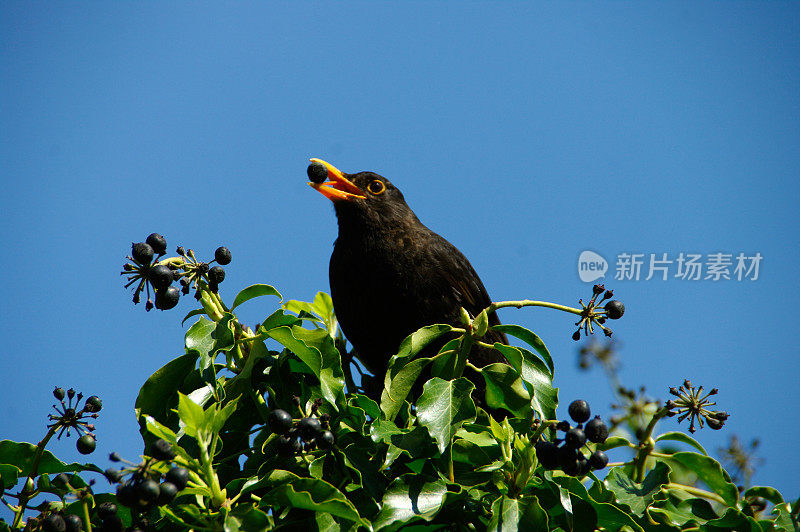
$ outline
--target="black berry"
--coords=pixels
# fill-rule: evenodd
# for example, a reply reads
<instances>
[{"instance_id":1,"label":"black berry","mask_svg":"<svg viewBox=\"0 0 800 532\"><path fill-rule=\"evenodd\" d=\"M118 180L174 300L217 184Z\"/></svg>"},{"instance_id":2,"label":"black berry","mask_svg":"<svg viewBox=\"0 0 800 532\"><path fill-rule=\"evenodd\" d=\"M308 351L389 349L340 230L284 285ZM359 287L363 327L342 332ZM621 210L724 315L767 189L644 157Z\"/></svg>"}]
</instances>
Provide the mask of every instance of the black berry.
<instances>
[{"instance_id":1,"label":"black berry","mask_svg":"<svg viewBox=\"0 0 800 532\"><path fill-rule=\"evenodd\" d=\"M81 532L83 525L82 519L78 516L74 514L68 514L63 516L65 524L65 528L66 532Z\"/></svg>"},{"instance_id":2,"label":"black berry","mask_svg":"<svg viewBox=\"0 0 800 532\"><path fill-rule=\"evenodd\" d=\"M324 430L317 436L316 441L317 446L321 449L325 450L329 449L333 447L335 443L335 437L333 433L328 430Z\"/></svg>"},{"instance_id":3,"label":"black berry","mask_svg":"<svg viewBox=\"0 0 800 532\"><path fill-rule=\"evenodd\" d=\"M156 293L155 304L156 308L162 310L168 310L174 308L178 303L180 296L180 290L176 287L171 286L160 290Z\"/></svg>"},{"instance_id":4,"label":"black berry","mask_svg":"<svg viewBox=\"0 0 800 532\"><path fill-rule=\"evenodd\" d=\"M220 266L214 266L209 269L208 276L210 281L215 284L219 284L224 281L225 277L225 273L224 269Z\"/></svg>"},{"instance_id":5,"label":"black berry","mask_svg":"<svg viewBox=\"0 0 800 532\"><path fill-rule=\"evenodd\" d=\"M550 470L556 469L558 466L558 447L553 443L545 440L541 440L535 444L536 455L539 461L545 469Z\"/></svg>"},{"instance_id":6,"label":"black berry","mask_svg":"<svg viewBox=\"0 0 800 532\"><path fill-rule=\"evenodd\" d=\"M161 235L157 233L152 233L146 238L146 243L150 245L156 254L161 255L166 252L167 246L166 239Z\"/></svg>"},{"instance_id":7,"label":"black berry","mask_svg":"<svg viewBox=\"0 0 800 532\"><path fill-rule=\"evenodd\" d=\"M605 307L604 307L607 313L607 317L610 319L617 319L621 318L624 313L625 309L624 304L618 300L613 300L606 303Z\"/></svg>"},{"instance_id":8,"label":"black berry","mask_svg":"<svg viewBox=\"0 0 800 532\"><path fill-rule=\"evenodd\" d=\"M231 253L229 249L223 246L215 249L215 259L217 263L224 266L230 263L232 259Z\"/></svg>"},{"instance_id":9,"label":"black berry","mask_svg":"<svg viewBox=\"0 0 800 532\"><path fill-rule=\"evenodd\" d=\"M565 420L561 420L556 426L557 430L565 432L570 430L571 426L569 422Z\"/></svg>"},{"instance_id":10,"label":"black berry","mask_svg":"<svg viewBox=\"0 0 800 532\"><path fill-rule=\"evenodd\" d=\"M129 507L134 507L138 502L135 488L131 484L125 483L127 484L121 484L117 487L116 491L117 501L124 506Z\"/></svg>"},{"instance_id":11,"label":"black berry","mask_svg":"<svg viewBox=\"0 0 800 532\"><path fill-rule=\"evenodd\" d=\"M47 532L66 532L66 525L64 520L62 516L58 514L50 514L43 519L41 523L41 529Z\"/></svg>"},{"instance_id":12,"label":"black berry","mask_svg":"<svg viewBox=\"0 0 800 532\"><path fill-rule=\"evenodd\" d=\"M175 453L170 443L163 439L159 438L153 442L150 448L150 456L158 460L162 460L167 461L171 460L175 457Z\"/></svg>"},{"instance_id":13,"label":"black berry","mask_svg":"<svg viewBox=\"0 0 800 532\"><path fill-rule=\"evenodd\" d=\"M114 515L102 521L102 532L123 532L124 528L123 523L121 519L118 515Z\"/></svg>"},{"instance_id":14,"label":"black berry","mask_svg":"<svg viewBox=\"0 0 800 532\"><path fill-rule=\"evenodd\" d=\"M151 479L145 479L135 486L135 492L140 503L148 504L157 500L160 494L160 488L158 483Z\"/></svg>"},{"instance_id":15,"label":"black berry","mask_svg":"<svg viewBox=\"0 0 800 532\"><path fill-rule=\"evenodd\" d=\"M119 454L115 452L111 452L109 456L109 460L113 462L118 462L122 459L121 458Z\"/></svg>"},{"instance_id":16,"label":"black berry","mask_svg":"<svg viewBox=\"0 0 800 532\"><path fill-rule=\"evenodd\" d=\"M59 387L57 387L53 390L53 394L56 399L60 401L64 399L66 393L64 389Z\"/></svg>"},{"instance_id":17,"label":"black berry","mask_svg":"<svg viewBox=\"0 0 800 532\"><path fill-rule=\"evenodd\" d=\"M573 333L572 338L575 341L579 341L581 336L580 331L581 330L577 330Z\"/></svg>"},{"instance_id":18,"label":"black berry","mask_svg":"<svg viewBox=\"0 0 800 532\"><path fill-rule=\"evenodd\" d=\"M574 401L570 404L568 408L568 412L571 418L577 423L583 423L590 418L590 408L587 402L584 400L579 399Z\"/></svg>"},{"instance_id":19,"label":"black berry","mask_svg":"<svg viewBox=\"0 0 800 532\"><path fill-rule=\"evenodd\" d=\"M99 412L102 408L102 402L99 397L95 396L91 396L85 401L84 411L91 413Z\"/></svg>"},{"instance_id":20,"label":"black berry","mask_svg":"<svg viewBox=\"0 0 800 532\"><path fill-rule=\"evenodd\" d=\"M165 477L166 481L174 485L179 491L185 488L187 484L190 477L190 473L187 469L182 467L176 466L169 470Z\"/></svg>"},{"instance_id":21,"label":"black berry","mask_svg":"<svg viewBox=\"0 0 800 532\"><path fill-rule=\"evenodd\" d=\"M565 445L566 445L574 449L578 449L584 445L586 441L586 437L584 431L578 427L574 427L567 432L565 438Z\"/></svg>"},{"instance_id":22,"label":"black berry","mask_svg":"<svg viewBox=\"0 0 800 532\"><path fill-rule=\"evenodd\" d=\"M605 468L607 465L609 460L607 455L601 450L596 450L590 455L589 462L592 470L597 470Z\"/></svg>"},{"instance_id":23,"label":"black berry","mask_svg":"<svg viewBox=\"0 0 800 532\"><path fill-rule=\"evenodd\" d=\"M115 483L120 482L122 478L122 472L117 469L110 468L105 470L104 475L110 482Z\"/></svg>"},{"instance_id":24,"label":"black berry","mask_svg":"<svg viewBox=\"0 0 800 532\"><path fill-rule=\"evenodd\" d=\"M589 462L583 454L579 453L578 456L578 469L577 476L583 476L587 474L591 471L591 466Z\"/></svg>"},{"instance_id":25,"label":"black berry","mask_svg":"<svg viewBox=\"0 0 800 532\"><path fill-rule=\"evenodd\" d=\"M95 437L91 434L86 434L79 438L76 443L76 447L79 453L86 455L91 453L95 450L96 446L96 441Z\"/></svg>"},{"instance_id":26,"label":"black berry","mask_svg":"<svg viewBox=\"0 0 800 532\"><path fill-rule=\"evenodd\" d=\"M599 416L597 416L585 425L585 433L588 440L595 443L602 443L607 439L609 432L607 425L601 420Z\"/></svg>"},{"instance_id":27,"label":"black berry","mask_svg":"<svg viewBox=\"0 0 800 532\"><path fill-rule=\"evenodd\" d=\"M166 288L173 282L173 272L166 265L160 264L151 268L148 274L148 277L153 287L159 290Z\"/></svg>"},{"instance_id":28,"label":"black berry","mask_svg":"<svg viewBox=\"0 0 800 532\"><path fill-rule=\"evenodd\" d=\"M152 260L154 255L154 251L152 247L148 244L143 242L132 244L132 258L141 264L149 264Z\"/></svg>"},{"instance_id":29,"label":"black berry","mask_svg":"<svg viewBox=\"0 0 800 532\"><path fill-rule=\"evenodd\" d=\"M160 506L167 504L173 500L179 490L175 485L170 482L166 481L160 484L159 489L159 495L156 503Z\"/></svg>"},{"instance_id":30,"label":"black berry","mask_svg":"<svg viewBox=\"0 0 800 532\"><path fill-rule=\"evenodd\" d=\"M317 418L309 417L301 419L298 423L298 429L303 440L307 442L313 440L318 435L321 430L321 423Z\"/></svg>"},{"instance_id":31,"label":"black berry","mask_svg":"<svg viewBox=\"0 0 800 532\"><path fill-rule=\"evenodd\" d=\"M568 475L574 476L578 474L580 464L578 461L578 451L565 445L558 448L557 453L559 467Z\"/></svg>"},{"instance_id":32,"label":"black berry","mask_svg":"<svg viewBox=\"0 0 800 532\"><path fill-rule=\"evenodd\" d=\"M288 457L300 452L302 445L298 437L293 436L281 435L278 441L278 450L281 455Z\"/></svg>"},{"instance_id":33,"label":"black berry","mask_svg":"<svg viewBox=\"0 0 800 532\"><path fill-rule=\"evenodd\" d=\"M276 409L269 414L268 421L269 427L274 433L281 434L286 434L292 426L292 416L284 410Z\"/></svg>"},{"instance_id":34,"label":"black berry","mask_svg":"<svg viewBox=\"0 0 800 532\"><path fill-rule=\"evenodd\" d=\"M326 180L328 176L328 171L326 167L322 164L318 162L314 162L308 166L307 170L307 174L309 178L313 183L320 184Z\"/></svg>"},{"instance_id":35,"label":"black berry","mask_svg":"<svg viewBox=\"0 0 800 532\"><path fill-rule=\"evenodd\" d=\"M117 506L112 502L102 502L97 507L97 513L100 518L104 520L112 516L117 514Z\"/></svg>"}]
</instances>

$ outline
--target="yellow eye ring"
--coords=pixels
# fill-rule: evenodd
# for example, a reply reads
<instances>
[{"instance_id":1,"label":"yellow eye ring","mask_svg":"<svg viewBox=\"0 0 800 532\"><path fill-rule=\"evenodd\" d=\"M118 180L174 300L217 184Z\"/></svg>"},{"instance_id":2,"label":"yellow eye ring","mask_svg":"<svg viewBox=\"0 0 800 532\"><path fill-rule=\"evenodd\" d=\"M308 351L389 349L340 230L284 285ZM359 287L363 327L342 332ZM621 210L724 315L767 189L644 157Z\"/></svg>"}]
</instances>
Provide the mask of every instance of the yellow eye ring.
<instances>
[{"instance_id":1,"label":"yellow eye ring","mask_svg":"<svg viewBox=\"0 0 800 532\"><path fill-rule=\"evenodd\" d=\"M367 188L369 192L375 195L382 194L386 189L385 185L382 181L378 180L374 180L369 183Z\"/></svg>"}]
</instances>

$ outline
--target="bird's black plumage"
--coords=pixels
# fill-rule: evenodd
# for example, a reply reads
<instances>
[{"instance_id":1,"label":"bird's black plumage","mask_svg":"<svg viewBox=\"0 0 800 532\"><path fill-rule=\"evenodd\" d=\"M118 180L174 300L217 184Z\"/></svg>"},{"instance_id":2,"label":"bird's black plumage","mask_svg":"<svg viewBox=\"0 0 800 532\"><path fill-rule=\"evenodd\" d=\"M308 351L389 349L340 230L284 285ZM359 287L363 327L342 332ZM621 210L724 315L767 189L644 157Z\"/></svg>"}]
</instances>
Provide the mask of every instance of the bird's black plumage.
<instances>
[{"instance_id":1,"label":"bird's black plumage","mask_svg":"<svg viewBox=\"0 0 800 532\"><path fill-rule=\"evenodd\" d=\"M317 187L322 192L333 200L339 228L329 267L331 291L335 312L345 335L353 345L361 362L379 378L383 377L388 362L404 338L421 327L436 323L459 324L461 307L474 316L490 305L491 300L479 277L467 259L456 247L421 223L404 199L403 194L387 179L373 172L362 172L355 174L341 174L342 178L355 187L336 186L337 176L332 177L334 188L349 190L347 197L334 197ZM498 352L475 346L468 359L477 366L504 360ZM508 343L503 333L490 331L484 341ZM500 324L496 314L489 315L490 324Z\"/></svg>"}]
</instances>

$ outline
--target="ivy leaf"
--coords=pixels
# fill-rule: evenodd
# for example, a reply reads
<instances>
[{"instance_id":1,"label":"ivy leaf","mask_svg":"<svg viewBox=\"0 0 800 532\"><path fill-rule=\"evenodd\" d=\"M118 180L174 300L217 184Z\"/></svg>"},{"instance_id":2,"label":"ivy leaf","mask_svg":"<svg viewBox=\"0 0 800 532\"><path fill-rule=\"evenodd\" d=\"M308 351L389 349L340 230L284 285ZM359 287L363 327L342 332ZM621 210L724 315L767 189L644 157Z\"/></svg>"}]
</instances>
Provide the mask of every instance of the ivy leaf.
<instances>
[{"instance_id":1,"label":"ivy leaf","mask_svg":"<svg viewBox=\"0 0 800 532\"><path fill-rule=\"evenodd\" d=\"M425 383L422 394L417 402L417 419L420 425L424 426L437 442L440 452L443 453L463 423L473 421L478 413L470 394L475 387L469 380L463 378L447 381L435 377Z\"/></svg>"},{"instance_id":2,"label":"ivy leaf","mask_svg":"<svg viewBox=\"0 0 800 532\"><path fill-rule=\"evenodd\" d=\"M661 486L669 482L670 468L663 462L658 462L654 468L649 472L642 483L635 483L620 467L615 467L610 470L605 480L606 487L615 494L617 501L631 509L632 513L638 516L642 515L647 507L655 500L655 496L661 493Z\"/></svg>"},{"instance_id":3,"label":"ivy leaf","mask_svg":"<svg viewBox=\"0 0 800 532\"><path fill-rule=\"evenodd\" d=\"M371 530L370 523L361 517L352 502L345 497L343 493L324 480L300 477L288 471L282 470L275 470L265 479L267 484L277 485L262 498L262 506L268 506L276 503L282 506L328 513L334 516L358 523Z\"/></svg>"},{"instance_id":4,"label":"ivy leaf","mask_svg":"<svg viewBox=\"0 0 800 532\"><path fill-rule=\"evenodd\" d=\"M675 461L694 472L702 482L704 482L709 489L723 498L728 506L734 507L738 499L738 490L722 467L717 461L710 457L696 453L690 452L679 452L673 454L668 458L664 458L665 461Z\"/></svg>"},{"instance_id":5,"label":"ivy leaf","mask_svg":"<svg viewBox=\"0 0 800 532\"><path fill-rule=\"evenodd\" d=\"M37 449L36 445L24 442L17 442L10 440L1 440L0 445L0 472L11 474L16 470L16 477L24 477L30 474ZM71 472L88 471L103 472L98 467L89 464L83 465L76 463L67 464L58 459L49 450L44 450L37 468L37 474L58 474L64 472ZM3 474L3 484L7 484L12 476L8 478Z\"/></svg>"},{"instance_id":6,"label":"ivy leaf","mask_svg":"<svg viewBox=\"0 0 800 532\"><path fill-rule=\"evenodd\" d=\"M761 497L776 505L783 504L784 500L781 494L774 487L754 486L746 490L743 495L743 498Z\"/></svg>"},{"instance_id":7,"label":"ivy leaf","mask_svg":"<svg viewBox=\"0 0 800 532\"><path fill-rule=\"evenodd\" d=\"M505 532L524 531L533 531L548 530L548 519L547 514L540 504L536 496L527 496L523 498L513 499L504 495L493 502L491 507L492 515L487 528L488 530Z\"/></svg>"},{"instance_id":8,"label":"ivy leaf","mask_svg":"<svg viewBox=\"0 0 800 532\"><path fill-rule=\"evenodd\" d=\"M140 418L143 415L149 415L163 422L169 408L185 379L194 369L199 355L196 350L192 350L168 363L149 377L140 390L135 405L136 418Z\"/></svg>"},{"instance_id":9,"label":"ivy leaf","mask_svg":"<svg viewBox=\"0 0 800 532\"><path fill-rule=\"evenodd\" d=\"M232 314L226 313L220 322L215 322L202 317L188 330L185 336L185 347L188 353L196 352L200 357L201 361L200 368L204 369L208 368L213 364L213 360L219 351L230 349L234 346L234 338L230 326L230 322L233 318Z\"/></svg>"},{"instance_id":10,"label":"ivy leaf","mask_svg":"<svg viewBox=\"0 0 800 532\"><path fill-rule=\"evenodd\" d=\"M655 438L655 442L664 441L676 441L690 445L699 451L704 455L708 454L700 443L690 436L681 432L674 431L662 434Z\"/></svg>"},{"instance_id":11,"label":"ivy leaf","mask_svg":"<svg viewBox=\"0 0 800 532\"><path fill-rule=\"evenodd\" d=\"M194 437L196 439L204 439L203 435L206 431L205 423L206 423L205 413L202 407L193 401L188 396L179 393L178 412L182 427L187 435Z\"/></svg>"},{"instance_id":12,"label":"ivy leaf","mask_svg":"<svg viewBox=\"0 0 800 532\"><path fill-rule=\"evenodd\" d=\"M393 481L386 491L382 501L381 509L373 523L375 530L395 530L400 528L405 524L415 521L429 521L435 517L442 507L446 492L446 486L442 480L428 481L419 475L409 473L401 476Z\"/></svg>"},{"instance_id":13,"label":"ivy leaf","mask_svg":"<svg viewBox=\"0 0 800 532\"><path fill-rule=\"evenodd\" d=\"M243 303L251 299L262 296L269 295L277 296L282 302L283 298L282 295L272 286L264 284L254 284L240 291L235 298L231 310L234 309Z\"/></svg>"},{"instance_id":14,"label":"ivy leaf","mask_svg":"<svg viewBox=\"0 0 800 532\"><path fill-rule=\"evenodd\" d=\"M486 384L485 396L487 405L496 409L505 409L511 412L517 418L528 418L531 411L531 396L520 376L512 366L502 363L494 363L483 367L479 370Z\"/></svg>"},{"instance_id":15,"label":"ivy leaf","mask_svg":"<svg viewBox=\"0 0 800 532\"><path fill-rule=\"evenodd\" d=\"M525 342L533 348L538 353L549 369L549 373L551 377L554 375L554 366L552 358L547 348L538 335L527 329L518 325L508 324L500 324L492 327L492 329L502 332L508 335L513 336Z\"/></svg>"},{"instance_id":16,"label":"ivy leaf","mask_svg":"<svg viewBox=\"0 0 800 532\"><path fill-rule=\"evenodd\" d=\"M532 402L534 409L547 419L554 419L556 406L558 402L558 390L552 386L552 378L545 364L529 351L522 348L495 343L494 348L500 351L505 356L509 363L521 376L532 396Z\"/></svg>"}]
</instances>

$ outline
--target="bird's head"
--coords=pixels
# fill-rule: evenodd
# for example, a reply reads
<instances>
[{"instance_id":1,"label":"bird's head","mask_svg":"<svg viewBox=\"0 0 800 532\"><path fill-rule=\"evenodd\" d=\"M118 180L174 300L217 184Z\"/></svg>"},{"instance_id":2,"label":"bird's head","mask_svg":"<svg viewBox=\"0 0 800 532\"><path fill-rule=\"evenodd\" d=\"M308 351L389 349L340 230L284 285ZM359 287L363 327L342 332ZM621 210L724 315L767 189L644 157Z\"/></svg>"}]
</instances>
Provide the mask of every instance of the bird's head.
<instances>
[{"instance_id":1,"label":"bird's head","mask_svg":"<svg viewBox=\"0 0 800 532\"><path fill-rule=\"evenodd\" d=\"M343 173L331 164L319 159L311 159L311 164L308 169L308 175L311 180L308 184L333 202L340 224L352 222L364 225L379 224L384 227L388 225L420 223L406 203L402 193L386 178L373 172L366 171L353 174Z\"/></svg>"}]
</instances>

